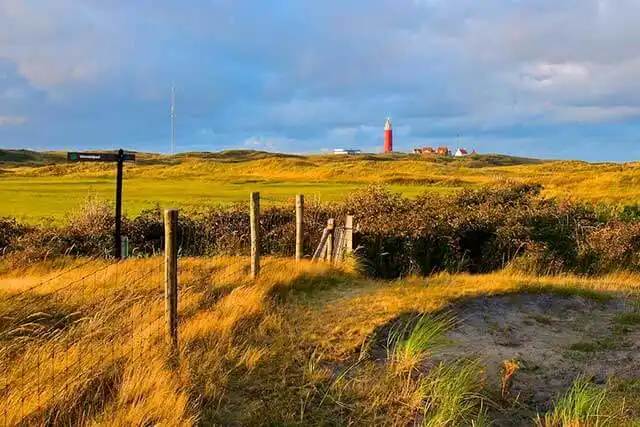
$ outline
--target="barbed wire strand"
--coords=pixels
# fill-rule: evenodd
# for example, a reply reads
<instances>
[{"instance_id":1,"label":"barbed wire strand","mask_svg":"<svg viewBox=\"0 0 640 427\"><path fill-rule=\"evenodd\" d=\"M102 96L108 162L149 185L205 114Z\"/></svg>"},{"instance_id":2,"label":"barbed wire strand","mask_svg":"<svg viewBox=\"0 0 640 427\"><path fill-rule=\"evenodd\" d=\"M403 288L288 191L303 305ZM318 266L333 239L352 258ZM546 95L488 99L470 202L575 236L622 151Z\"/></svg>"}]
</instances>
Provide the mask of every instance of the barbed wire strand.
<instances>
[{"instance_id":1,"label":"barbed wire strand","mask_svg":"<svg viewBox=\"0 0 640 427\"><path fill-rule=\"evenodd\" d=\"M111 264L87 274L53 291L49 295L54 295L93 276L94 288L97 288L98 275L101 271L106 279L108 268L115 266L114 288L119 288L123 284L128 294L133 294L141 281L147 278L159 284L163 283L161 272L163 265L162 258L156 264L138 274L134 275L127 271L122 273L120 263ZM152 328L165 317L164 309L156 318L152 320L135 336L134 308L135 302L140 300L140 297L130 299L130 333L131 333L129 358L135 362L139 360L145 356L144 345L151 338ZM65 396L69 393L70 372L75 372L74 377L80 377L85 368L89 368L93 366L83 366L83 352L81 348L76 349L76 360L69 363L71 344L69 340L64 339L64 384ZM36 352L37 362L36 379L37 397L37 415L42 416L42 422L46 422L46 412L42 410L42 401L41 354ZM51 398L53 403L56 395L56 343L53 341L51 349ZM24 420L25 414L25 389L26 365L23 357L21 361L20 391L21 419ZM111 345L112 361L116 362L116 352L117 336L122 331L116 331L108 337ZM151 305L162 300L163 296L162 286L157 286L160 288L157 294L152 296L148 301ZM8 425L8 403L5 399L4 412L4 424ZM5 396L8 396L10 383L5 377ZM86 285L82 290L82 301L85 302L86 296ZM37 286L20 292L21 296L29 291L37 288ZM136 346L140 349L139 354L134 359ZM7 372L7 361L3 360L5 368L3 372ZM61 321L53 325L50 329L55 329ZM93 346L89 345L88 352L93 352ZM122 276L126 277L121 284ZM90 353L87 353L91 361ZM76 269L81 267L75 265ZM132 286L137 286L132 290Z\"/></svg>"},{"instance_id":2,"label":"barbed wire strand","mask_svg":"<svg viewBox=\"0 0 640 427\"><path fill-rule=\"evenodd\" d=\"M71 272L81 268L99 259L97 258L91 258L85 262L68 269L55 276L43 281L39 282L39 283L21 291L15 294L6 295L4 299L7 300L18 297L35 289L61 277Z\"/></svg>"},{"instance_id":3,"label":"barbed wire strand","mask_svg":"<svg viewBox=\"0 0 640 427\"><path fill-rule=\"evenodd\" d=\"M52 330L55 330L59 325L65 321L65 319L62 319L50 326L49 330L45 332L41 332L41 334L46 336L50 334ZM25 347L33 341L25 340L20 342L21 347ZM77 366L77 360L74 362L72 361L71 365L68 365L68 358L66 364L69 368L73 368ZM147 270L138 277L137 281L139 282L147 273ZM25 366L25 369L37 368L37 365L32 365L30 366ZM130 300L132 303L141 298L134 298ZM65 349L67 356L68 357L68 349ZM28 318L34 314L31 314L25 317ZM22 359L20 363L24 363L24 359ZM158 297L156 296L151 298L154 299ZM12 382L11 385L15 385Z\"/></svg>"}]
</instances>

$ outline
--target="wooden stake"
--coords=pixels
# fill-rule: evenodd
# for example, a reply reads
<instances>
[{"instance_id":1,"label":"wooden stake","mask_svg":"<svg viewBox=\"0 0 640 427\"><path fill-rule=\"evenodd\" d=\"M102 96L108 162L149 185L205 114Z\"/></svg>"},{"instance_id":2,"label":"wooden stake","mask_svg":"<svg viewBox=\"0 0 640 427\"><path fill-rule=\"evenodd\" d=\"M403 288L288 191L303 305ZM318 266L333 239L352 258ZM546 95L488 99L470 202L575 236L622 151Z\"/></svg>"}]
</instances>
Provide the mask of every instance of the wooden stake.
<instances>
[{"instance_id":1,"label":"wooden stake","mask_svg":"<svg viewBox=\"0 0 640 427\"><path fill-rule=\"evenodd\" d=\"M260 228L259 224L260 216L260 192L252 192L250 202L250 221L251 243L251 277L255 279L258 277L260 270Z\"/></svg>"},{"instance_id":2,"label":"wooden stake","mask_svg":"<svg viewBox=\"0 0 640 427\"><path fill-rule=\"evenodd\" d=\"M312 263L318 259L322 256L324 252L323 251L325 247L326 241L328 237L328 230L329 229L325 228L322 235L320 242L316 250L313 255L312 259Z\"/></svg>"},{"instance_id":3,"label":"wooden stake","mask_svg":"<svg viewBox=\"0 0 640 427\"><path fill-rule=\"evenodd\" d=\"M177 355L178 347L178 263L177 240L177 233L178 209L167 209L164 216L165 230L165 312L167 337L173 353Z\"/></svg>"},{"instance_id":4,"label":"wooden stake","mask_svg":"<svg viewBox=\"0 0 640 427\"><path fill-rule=\"evenodd\" d=\"M304 195L301 194L296 196L296 250L295 257L296 261L302 260L303 255L303 248L304 226L303 222L304 206Z\"/></svg>"},{"instance_id":5,"label":"wooden stake","mask_svg":"<svg viewBox=\"0 0 640 427\"><path fill-rule=\"evenodd\" d=\"M329 218L327 224L328 235L326 245L326 261L332 264L333 260L333 256L334 236L334 224L335 222L333 218Z\"/></svg>"},{"instance_id":6,"label":"wooden stake","mask_svg":"<svg viewBox=\"0 0 640 427\"><path fill-rule=\"evenodd\" d=\"M353 250L353 215L347 215L345 222L345 253L348 255L352 254Z\"/></svg>"}]
</instances>

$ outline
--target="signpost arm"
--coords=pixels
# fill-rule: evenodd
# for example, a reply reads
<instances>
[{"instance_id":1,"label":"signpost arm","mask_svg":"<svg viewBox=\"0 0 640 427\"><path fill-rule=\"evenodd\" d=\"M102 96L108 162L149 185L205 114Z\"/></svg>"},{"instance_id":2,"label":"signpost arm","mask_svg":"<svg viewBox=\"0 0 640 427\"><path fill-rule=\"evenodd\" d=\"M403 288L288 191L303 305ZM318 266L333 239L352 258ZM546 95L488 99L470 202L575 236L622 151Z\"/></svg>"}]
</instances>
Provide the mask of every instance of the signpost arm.
<instances>
[{"instance_id":1,"label":"signpost arm","mask_svg":"<svg viewBox=\"0 0 640 427\"><path fill-rule=\"evenodd\" d=\"M122 206L122 191L123 171L124 153L121 148L118 152L117 165L116 188L115 235L115 258L118 260L122 259L122 238L121 234Z\"/></svg>"}]
</instances>

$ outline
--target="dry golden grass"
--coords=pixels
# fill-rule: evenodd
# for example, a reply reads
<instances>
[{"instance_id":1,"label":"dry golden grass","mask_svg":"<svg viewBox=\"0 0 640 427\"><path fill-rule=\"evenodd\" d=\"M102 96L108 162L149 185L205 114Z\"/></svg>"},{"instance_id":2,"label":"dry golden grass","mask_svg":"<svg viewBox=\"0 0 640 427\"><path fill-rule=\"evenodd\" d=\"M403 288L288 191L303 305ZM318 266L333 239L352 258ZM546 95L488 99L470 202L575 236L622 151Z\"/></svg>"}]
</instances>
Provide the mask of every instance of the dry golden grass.
<instances>
[{"instance_id":1,"label":"dry golden grass","mask_svg":"<svg viewBox=\"0 0 640 427\"><path fill-rule=\"evenodd\" d=\"M640 289L640 275L622 274L590 279L574 277L533 277L507 272L481 276L441 274L430 278L411 278L393 283L360 278L351 262L337 267L273 258L265 258L261 277L255 281L248 280L249 259L222 257L180 260L180 364L169 364L164 339L161 259L128 260L113 267L102 261L52 261L17 271L2 265L0 280L0 352L3 376L0 382L0 424L59 425L348 425L482 425L487 419L482 367L472 363L433 366L425 371L421 366L429 361L433 337L400 337L390 349L411 363L381 363L376 357L375 329L408 312L435 313L456 299L477 295L526 292L576 293L595 298L606 292L636 297ZM79 267L61 277L57 275L74 267Z\"/></svg>"},{"instance_id":2,"label":"dry golden grass","mask_svg":"<svg viewBox=\"0 0 640 427\"><path fill-rule=\"evenodd\" d=\"M260 280L253 282L247 279L248 261L221 257L213 259L183 259L180 264L180 297L182 362L176 371L166 364L166 350L163 338L163 315L161 259L131 260L115 265L100 261L85 261L46 263L22 270L6 272L0 279L2 322L0 326L0 352L3 372L0 424L14 425L21 420L30 424L53 422L63 424L142 425L148 424L191 425L196 421L198 401L191 392L202 384L205 397L223 395L223 385L229 373L227 363L255 366L265 351L235 341L234 331L239 331L242 323L255 316L265 316L263 330L277 327L277 320L266 315L272 292L282 292L286 285L305 275L320 275L329 269L321 265L305 263L293 265L287 260L267 260ZM200 360L199 354L209 356L210 360ZM200 372L206 383L198 384ZM212 369L201 372L203 366Z\"/></svg>"}]
</instances>

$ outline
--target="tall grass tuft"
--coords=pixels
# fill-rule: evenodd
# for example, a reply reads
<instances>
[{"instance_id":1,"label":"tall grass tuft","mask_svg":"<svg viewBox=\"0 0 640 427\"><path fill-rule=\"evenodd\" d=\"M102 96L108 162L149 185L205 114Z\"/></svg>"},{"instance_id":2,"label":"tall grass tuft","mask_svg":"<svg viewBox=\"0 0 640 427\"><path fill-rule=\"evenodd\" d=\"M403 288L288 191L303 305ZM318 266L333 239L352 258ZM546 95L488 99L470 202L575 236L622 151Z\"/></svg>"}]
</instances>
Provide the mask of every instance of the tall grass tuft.
<instances>
[{"instance_id":1,"label":"tall grass tuft","mask_svg":"<svg viewBox=\"0 0 640 427\"><path fill-rule=\"evenodd\" d=\"M439 364L430 371L425 377L421 378L420 390L425 396L424 411L422 425L427 427L469 425L487 425L486 414L483 409L485 400L481 393L484 385L484 381L480 367L477 362L459 362L451 365Z\"/></svg>"},{"instance_id":2,"label":"tall grass tuft","mask_svg":"<svg viewBox=\"0 0 640 427\"><path fill-rule=\"evenodd\" d=\"M553 411L542 416L538 415L535 420L535 425L539 427L597 427L610 425L614 417L604 412L604 406L607 396L607 392L606 388L598 387L592 384L583 376L579 376L574 382L572 386L558 401Z\"/></svg>"},{"instance_id":3,"label":"tall grass tuft","mask_svg":"<svg viewBox=\"0 0 640 427\"><path fill-rule=\"evenodd\" d=\"M446 343L445 333L451 329L454 324L454 320L452 316L447 314L433 316L423 315L409 320L391 329L387 341L387 347L388 359L391 365L399 372L403 372L410 371L427 358L436 349Z\"/></svg>"}]
</instances>

